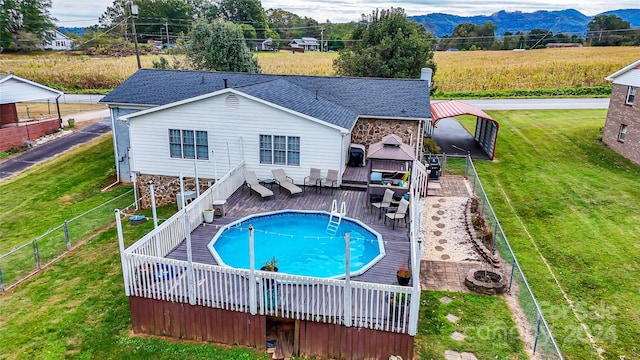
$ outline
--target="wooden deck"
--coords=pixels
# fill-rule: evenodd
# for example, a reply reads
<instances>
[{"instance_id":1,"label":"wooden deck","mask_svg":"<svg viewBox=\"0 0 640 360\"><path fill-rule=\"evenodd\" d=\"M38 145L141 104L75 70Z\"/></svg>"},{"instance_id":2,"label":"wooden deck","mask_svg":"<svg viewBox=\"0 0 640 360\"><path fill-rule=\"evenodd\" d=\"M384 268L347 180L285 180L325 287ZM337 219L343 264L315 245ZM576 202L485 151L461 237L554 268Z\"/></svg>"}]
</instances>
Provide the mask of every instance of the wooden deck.
<instances>
[{"instance_id":1,"label":"wooden deck","mask_svg":"<svg viewBox=\"0 0 640 360\"><path fill-rule=\"evenodd\" d=\"M265 212L288 209L297 210L312 210L329 211L333 199L347 204L347 217L358 219L382 235L384 243L386 254L381 260L363 274L358 276L353 276L351 280L397 285L396 270L402 266L409 266L410 250L409 230L403 222L398 222L393 230L390 221L385 225L376 209L370 210L368 205L365 201L366 193L362 191L337 189L332 194L330 189L324 189L317 193L315 188L310 187L302 194L291 196L285 191L280 192L274 185L274 196L264 200L246 188L239 188L227 201L227 212L225 217L216 217L213 223L200 226L191 233L192 251L193 262L209 264L217 264L207 247L217 231L223 226L246 216ZM186 260L186 242L184 241L166 257L173 259Z\"/></svg>"}]
</instances>

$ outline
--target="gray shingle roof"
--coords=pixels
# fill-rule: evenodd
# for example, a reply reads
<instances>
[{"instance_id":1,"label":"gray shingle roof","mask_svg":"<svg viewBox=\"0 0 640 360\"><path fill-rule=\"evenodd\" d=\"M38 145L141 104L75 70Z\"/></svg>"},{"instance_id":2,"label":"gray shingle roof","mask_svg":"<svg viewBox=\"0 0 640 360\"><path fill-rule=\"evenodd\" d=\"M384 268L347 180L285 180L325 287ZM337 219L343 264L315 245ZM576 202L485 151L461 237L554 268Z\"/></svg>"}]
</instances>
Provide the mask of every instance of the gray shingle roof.
<instances>
[{"instance_id":1,"label":"gray shingle roof","mask_svg":"<svg viewBox=\"0 0 640 360\"><path fill-rule=\"evenodd\" d=\"M171 70L140 69L102 99L102 103L141 105L163 105L225 89L224 79L227 79L227 86L244 93L350 130L358 117L431 118L428 82L423 80L303 76L216 72Z\"/></svg>"}]
</instances>

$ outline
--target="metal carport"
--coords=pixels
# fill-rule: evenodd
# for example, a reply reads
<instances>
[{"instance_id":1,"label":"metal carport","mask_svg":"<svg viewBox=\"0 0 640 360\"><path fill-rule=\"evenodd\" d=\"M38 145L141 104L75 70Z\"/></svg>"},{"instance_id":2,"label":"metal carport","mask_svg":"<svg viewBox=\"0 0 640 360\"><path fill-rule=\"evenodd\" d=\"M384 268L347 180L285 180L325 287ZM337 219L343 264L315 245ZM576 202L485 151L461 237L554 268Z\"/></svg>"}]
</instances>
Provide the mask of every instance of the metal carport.
<instances>
[{"instance_id":1,"label":"metal carport","mask_svg":"<svg viewBox=\"0 0 640 360\"><path fill-rule=\"evenodd\" d=\"M470 115L476 117L476 128L474 138L476 141L492 160L494 159L495 150L499 126L498 122L492 118L480 109L474 106L459 101L451 100L431 104L432 119L430 124L425 130L425 135L429 136L433 135L436 124L440 119L450 118L462 115Z\"/></svg>"}]
</instances>

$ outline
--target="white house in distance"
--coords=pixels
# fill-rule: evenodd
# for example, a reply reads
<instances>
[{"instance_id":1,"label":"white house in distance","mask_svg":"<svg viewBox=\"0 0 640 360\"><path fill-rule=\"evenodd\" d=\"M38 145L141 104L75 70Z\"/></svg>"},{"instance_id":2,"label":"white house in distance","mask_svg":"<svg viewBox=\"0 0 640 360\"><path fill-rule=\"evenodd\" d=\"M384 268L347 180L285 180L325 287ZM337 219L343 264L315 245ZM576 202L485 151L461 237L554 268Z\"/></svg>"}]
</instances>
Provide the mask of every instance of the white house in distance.
<instances>
[{"instance_id":1,"label":"white house in distance","mask_svg":"<svg viewBox=\"0 0 640 360\"><path fill-rule=\"evenodd\" d=\"M640 165L640 90L640 59L605 78L612 82L613 86L606 121L603 132L603 140L608 146L621 155L635 163Z\"/></svg>"},{"instance_id":2,"label":"white house in distance","mask_svg":"<svg viewBox=\"0 0 640 360\"><path fill-rule=\"evenodd\" d=\"M300 39L293 39L293 40L289 45L293 48L301 48L305 50L306 51L317 51L319 48L319 44L317 40L317 39L310 37L303 37Z\"/></svg>"},{"instance_id":3,"label":"white house in distance","mask_svg":"<svg viewBox=\"0 0 640 360\"><path fill-rule=\"evenodd\" d=\"M50 32L53 36L52 40L45 41L44 49L55 50L71 50L73 40L59 31L58 30L54 30Z\"/></svg>"}]
</instances>

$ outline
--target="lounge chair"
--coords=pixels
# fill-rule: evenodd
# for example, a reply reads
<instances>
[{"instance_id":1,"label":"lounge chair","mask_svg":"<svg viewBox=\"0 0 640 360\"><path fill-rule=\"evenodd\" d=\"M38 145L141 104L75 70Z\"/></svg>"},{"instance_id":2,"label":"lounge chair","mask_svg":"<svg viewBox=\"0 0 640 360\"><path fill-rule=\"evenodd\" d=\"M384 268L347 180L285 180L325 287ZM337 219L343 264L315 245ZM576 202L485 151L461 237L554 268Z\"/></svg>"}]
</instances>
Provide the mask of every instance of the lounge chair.
<instances>
[{"instance_id":1,"label":"lounge chair","mask_svg":"<svg viewBox=\"0 0 640 360\"><path fill-rule=\"evenodd\" d=\"M402 198L400 202L399 206L396 212L386 213L385 216L385 224L386 222L386 218L389 218L393 220L393 228L395 231L395 226L396 220L400 219L404 219L405 223L405 227L406 225L406 216L409 204L409 201L403 198Z\"/></svg>"},{"instance_id":2,"label":"lounge chair","mask_svg":"<svg viewBox=\"0 0 640 360\"><path fill-rule=\"evenodd\" d=\"M332 195L334 190L334 189L338 187L338 171L336 170L328 170L326 178L321 180L321 187L330 187L332 191Z\"/></svg>"},{"instance_id":3,"label":"lounge chair","mask_svg":"<svg viewBox=\"0 0 640 360\"><path fill-rule=\"evenodd\" d=\"M390 207L391 206L391 202L393 199L394 191L390 189L385 189L385 190L382 201L380 202L375 202L371 203L371 207L372 207L378 208L381 218L382 210Z\"/></svg>"},{"instance_id":4,"label":"lounge chair","mask_svg":"<svg viewBox=\"0 0 640 360\"><path fill-rule=\"evenodd\" d=\"M306 187L309 186L315 186L317 192L317 188L321 183L322 178L321 177L321 170L316 168L311 168L310 171L310 175L304 178L304 189L306 192Z\"/></svg>"},{"instance_id":5,"label":"lounge chair","mask_svg":"<svg viewBox=\"0 0 640 360\"><path fill-rule=\"evenodd\" d=\"M263 198L268 197L274 195L272 191L261 184L254 171L245 170L244 173L245 180L245 184L252 190L259 194Z\"/></svg>"},{"instance_id":6,"label":"lounge chair","mask_svg":"<svg viewBox=\"0 0 640 360\"><path fill-rule=\"evenodd\" d=\"M280 189L284 188L285 190L289 191L291 195L302 193L302 189L293 183L293 179L287 176L286 175L283 169L273 169L272 172L275 181L280 187Z\"/></svg>"}]
</instances>

